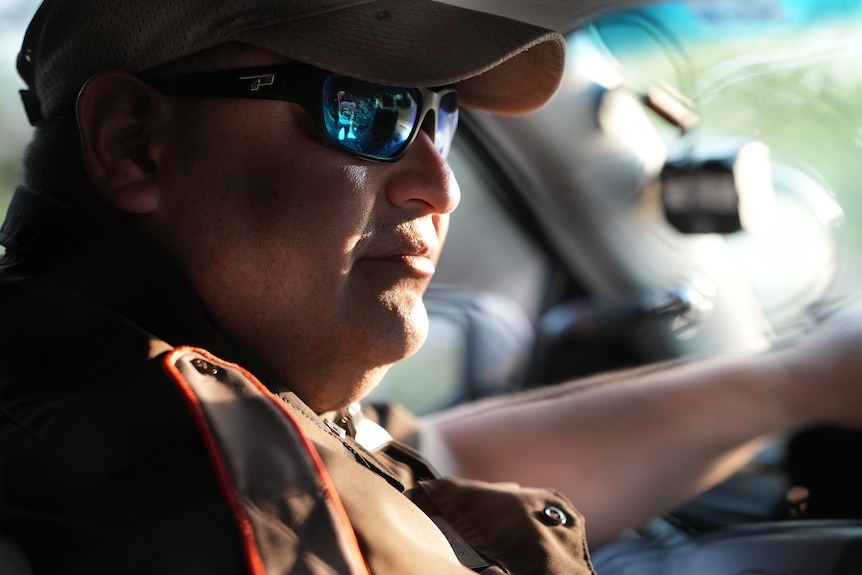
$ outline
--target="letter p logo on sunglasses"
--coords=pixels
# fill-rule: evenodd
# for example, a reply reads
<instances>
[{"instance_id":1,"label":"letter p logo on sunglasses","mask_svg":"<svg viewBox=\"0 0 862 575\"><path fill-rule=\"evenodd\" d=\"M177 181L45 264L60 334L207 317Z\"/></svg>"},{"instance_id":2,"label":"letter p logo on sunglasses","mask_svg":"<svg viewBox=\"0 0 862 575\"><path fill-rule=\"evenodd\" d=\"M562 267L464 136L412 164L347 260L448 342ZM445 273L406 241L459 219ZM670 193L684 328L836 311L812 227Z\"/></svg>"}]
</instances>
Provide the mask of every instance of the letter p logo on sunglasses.
<instances>
[{"instance_id":1,"label":"letter p logo on sunglasses","mask_svg":"<svg viewBox=\"0 0 862 575\"><path fill-rule=\"evenodd\" d=\"M433 112L434 128L431 134L435 147L444 159L448 154L458 123L458 92L452 87L435 89L394 87L359 80L303 64L290 64L284 66L198 73L149 81L153 86L168 94L280 100L296 103L306 109L312 118L318 138L325 144L364 159L385 162L395 162L403 156L422 128L429 111Z\"/></svg>"}]
</instances>

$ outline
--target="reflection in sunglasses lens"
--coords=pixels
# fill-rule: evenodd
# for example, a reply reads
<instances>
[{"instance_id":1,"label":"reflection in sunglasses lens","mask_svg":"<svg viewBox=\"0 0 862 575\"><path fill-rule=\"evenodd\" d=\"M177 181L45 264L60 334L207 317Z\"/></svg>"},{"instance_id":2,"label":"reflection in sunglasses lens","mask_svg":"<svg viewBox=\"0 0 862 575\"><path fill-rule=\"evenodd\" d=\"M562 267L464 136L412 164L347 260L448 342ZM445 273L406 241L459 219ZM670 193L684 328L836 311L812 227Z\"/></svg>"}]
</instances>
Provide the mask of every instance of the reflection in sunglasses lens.
<instances>
[{"instance_id":1,"label":"reflection in sunglasses lens","mask_svg":"<svg viewBox=\"0 0 862 575\"><path fill-rule=\"evenodd\" d=\"M340 145L349 150L383 159L396 155L410 136L415 124L419 105L410 90L383 86L334 75L325 83L324 94L325 102L324 119L328 134Z\"/></svg>"}]
</instances>

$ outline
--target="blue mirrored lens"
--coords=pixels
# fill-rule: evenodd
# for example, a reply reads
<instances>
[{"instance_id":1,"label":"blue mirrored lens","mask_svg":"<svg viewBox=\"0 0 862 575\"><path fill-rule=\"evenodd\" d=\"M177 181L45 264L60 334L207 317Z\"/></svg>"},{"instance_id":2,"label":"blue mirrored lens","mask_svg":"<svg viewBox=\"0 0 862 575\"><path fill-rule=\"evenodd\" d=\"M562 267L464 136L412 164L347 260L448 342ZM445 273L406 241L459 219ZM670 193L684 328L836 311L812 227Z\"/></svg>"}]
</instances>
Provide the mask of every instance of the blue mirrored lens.
<instances>
[{"instance_id":1,"label":"blue mirrored lens","mask_svg":"<svg viewBox=\"0 0 862 575\"><path fill-rule=\"evenodd\" d=\"M332 76L326 82L324 88L324 119L326 131L335 143L347 150L381 159L388 159L399 153L409 140L417 120L418 102L410 89L384 86L365 82L341 76Z\"/></svg>"},{"instance_id":2,"label":"blue mirrored lens","mask_svg":"<svg viewBox=\"0 0 862 575\"><path fill-rule=\"evenodd\" d=\"M458 124L458 101L456 92L450 92L443 95L440 101L439 108L437 115L437 123L434 138L434 144L437 150L444 159L448 156L451 146Z\"/></svg>"}]
</instances>

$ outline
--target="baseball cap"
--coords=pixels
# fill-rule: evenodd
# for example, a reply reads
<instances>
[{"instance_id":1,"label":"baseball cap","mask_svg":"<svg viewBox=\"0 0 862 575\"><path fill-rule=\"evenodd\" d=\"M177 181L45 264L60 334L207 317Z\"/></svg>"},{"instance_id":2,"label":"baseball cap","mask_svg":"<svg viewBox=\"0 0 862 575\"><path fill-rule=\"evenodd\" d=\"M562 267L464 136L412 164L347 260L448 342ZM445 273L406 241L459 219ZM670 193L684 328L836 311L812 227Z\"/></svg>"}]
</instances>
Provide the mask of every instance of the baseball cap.
<instances>
[{"instance_id":1,"label":"baseball cap","mask_svg":"<svg viewBox=\"0 0 862 575\"><path fill-rule=\"evenodd\" d=\"M75 98L86 80L101 70L117 68L138 73L229 42L241 42L335 72L372 82L408 87L458 86L461 105L498 113L516 114L530 112L547 102L559 86L564 66L565 39L554 31L510 19L430 0L44 0L28 27L18 59L18 71L29 88L21 92L31 123L50 117Z\"/></svg>"}]
</instances>

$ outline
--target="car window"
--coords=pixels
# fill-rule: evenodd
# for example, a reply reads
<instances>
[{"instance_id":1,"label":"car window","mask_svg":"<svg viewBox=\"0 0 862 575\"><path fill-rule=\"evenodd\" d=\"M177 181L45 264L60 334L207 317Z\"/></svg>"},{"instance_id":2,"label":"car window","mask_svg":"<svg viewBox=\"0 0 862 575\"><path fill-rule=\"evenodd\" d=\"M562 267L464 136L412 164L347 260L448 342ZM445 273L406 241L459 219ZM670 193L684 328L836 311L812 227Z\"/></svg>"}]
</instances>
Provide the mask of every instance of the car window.
<instances>
[{"instance_id":1,"label":"car window","mask_svg":"<svg viewBox=\"0 0 862 575\"><path fill-rule=\"evenodd\" d=\"M509 297L523 307L527 314L534 317L541 311L550 270L549 255L541 250L522 228L502 201L505 182L492 163L481 155L474 140L460 136L448 160L461 189L461 202L451 217L449 232L434 281L438 284L455 285L469 289L490 291Z\"/></svg>"},{"instance_id":2,"label":"car window","mask_svg":"<svg viewBox=\"0 0 862 575\"><path fill-rule=\"evenodd\" d=\"M656 88L697 118L695 126L683 131L656 114L651 116L667 144L669 154L702 160L705 155L717 159L742 142L758 142L766 145L774 188L771 208L763 210L761 221L745 230L723 236L776 329L790 331L805 311L858 289L862 267L862 198L859 187L858 160L862 143L862 69L857 65L862 55L862 5L843 1L754 0L746 1L661 3L611 14L574 33L573 37L600 47L620 75L626 88L643 97Z\"/></svg>"}]
</instances>

